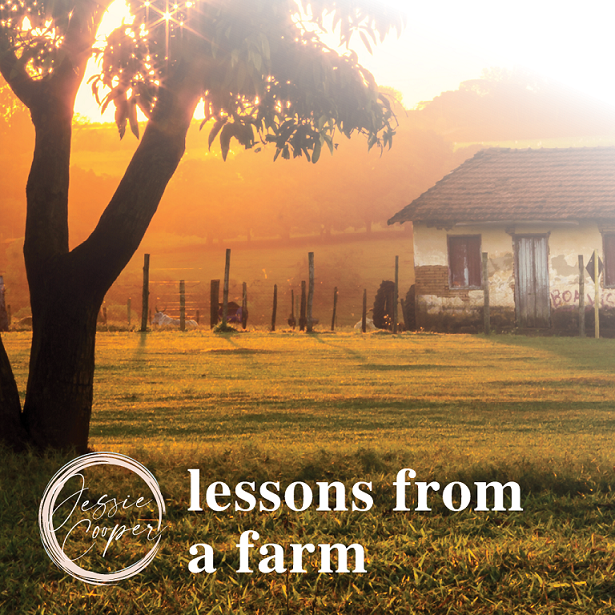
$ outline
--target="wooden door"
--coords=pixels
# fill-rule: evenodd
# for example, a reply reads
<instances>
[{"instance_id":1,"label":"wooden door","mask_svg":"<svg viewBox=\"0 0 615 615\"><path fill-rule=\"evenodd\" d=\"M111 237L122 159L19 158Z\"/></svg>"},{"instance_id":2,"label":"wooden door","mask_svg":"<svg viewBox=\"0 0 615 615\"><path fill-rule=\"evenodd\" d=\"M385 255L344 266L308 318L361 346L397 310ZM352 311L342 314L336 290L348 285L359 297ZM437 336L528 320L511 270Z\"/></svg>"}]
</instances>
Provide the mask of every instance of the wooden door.
<instances>
[{"instance_id":1,"label":"wooden door","mask_svg":"<svg viewBox=\"0 0 615 615\"><path fill-rule=\"evenodd\" d=\"M517 323L520 328L548 328L550 324L550 308L547 235L516 236L516 279L515 294Z\"/></svg>"}]
</instances>

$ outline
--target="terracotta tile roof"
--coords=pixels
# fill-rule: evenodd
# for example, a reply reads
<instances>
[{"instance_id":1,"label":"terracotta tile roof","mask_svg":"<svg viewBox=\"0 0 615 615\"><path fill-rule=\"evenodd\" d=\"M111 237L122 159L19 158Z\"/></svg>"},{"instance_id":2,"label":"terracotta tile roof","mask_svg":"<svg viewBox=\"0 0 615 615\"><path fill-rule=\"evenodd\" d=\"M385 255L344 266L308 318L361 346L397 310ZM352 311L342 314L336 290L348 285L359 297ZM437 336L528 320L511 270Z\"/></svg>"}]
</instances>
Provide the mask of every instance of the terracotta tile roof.
<instances>
[{"instance_id":1,"label":"terracotta tile roof","mask_svg":"<svg viewBox=\"0 0 615 615\"><path fill-rule=\"evenodd\" d=\"M591 148L533 149L520 150L495 148L481 151L450 173L390 219L389 224L407 221L435 223L467 222L480 221L615 219L615 147L592 147Z\"/></svg>"}]
</instances>

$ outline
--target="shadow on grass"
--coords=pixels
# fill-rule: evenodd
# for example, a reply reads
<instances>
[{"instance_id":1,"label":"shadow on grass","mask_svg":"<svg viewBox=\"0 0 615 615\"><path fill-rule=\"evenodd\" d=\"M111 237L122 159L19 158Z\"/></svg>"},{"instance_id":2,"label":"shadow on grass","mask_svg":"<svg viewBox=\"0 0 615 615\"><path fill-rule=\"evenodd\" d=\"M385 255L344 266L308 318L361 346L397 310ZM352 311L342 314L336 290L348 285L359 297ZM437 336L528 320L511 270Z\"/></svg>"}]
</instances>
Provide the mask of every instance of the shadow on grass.
<instances>
[{"instance_id":1,"label":"shadow on grass","mask_svg":"<svg viewBox=\"0 0 615 615\"><path fill-rule=\"evenodd\" d=\"M562 337L539 337L516 335L497 335L487 336L481 335L477 337L496 344L550 353L562 359L569 361L571 366L575 369L603 371L615 372L615 340L611 339L578 338Z\"/></svg>"},{"instance_id":2,"label":"shadow on grass","mask_svg":"<svg viewBox=\"0 0 615 615\"><path fill-rule=\"evenodd\" d=\"M213 396L203 403L171 408L165 406L151 409L156 418L154 423L126 421L125 412L107 412L96 417L95 433L100 438L127 437L138 439L154 435L165 438L203 439L244 436L295 437L319 438L327 441L331 433L373 436L378 432L414 431L416 436L424 435L426 439L455 438L477 436L510 439L527 435L538 436L542 433L551 438L557 435L587 435L612 432L615 428L615 410L610 402L575 403L550 401L520 402L450 402L411 400L333 399L329 401L296 400L264 399L260 396L252 400L244 393L240 398L222 399Z\"/></svg>"}]
</instances>

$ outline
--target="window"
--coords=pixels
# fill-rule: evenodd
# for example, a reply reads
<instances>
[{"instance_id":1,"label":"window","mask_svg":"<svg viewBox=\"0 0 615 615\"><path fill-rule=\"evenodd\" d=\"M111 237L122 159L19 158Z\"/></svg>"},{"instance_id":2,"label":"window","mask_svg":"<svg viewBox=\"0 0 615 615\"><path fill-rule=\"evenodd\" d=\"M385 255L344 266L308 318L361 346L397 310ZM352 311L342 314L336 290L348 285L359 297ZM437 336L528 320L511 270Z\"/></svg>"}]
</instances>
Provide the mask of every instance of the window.
<instances>
[{"instance_id":1,"label":"window","mask_svg":"<svg viewBox=\"0 0 615 615\"><path fill-rule=\"evenodd\" d=\"M449 265L449 288L481 288L482 284L481 273L481 235L473 235L471 236L448 236Z\"/></svg>"},{"instance_id":2,"label":"window","mask_svg":"<svg viewBox=\"0 0 615 615\"><path fill-rule=\"evenodd\" d=\"M615 234L603 234L604 266L604 283L605 287L615 287Z\"/></svg>"}]
</instances>

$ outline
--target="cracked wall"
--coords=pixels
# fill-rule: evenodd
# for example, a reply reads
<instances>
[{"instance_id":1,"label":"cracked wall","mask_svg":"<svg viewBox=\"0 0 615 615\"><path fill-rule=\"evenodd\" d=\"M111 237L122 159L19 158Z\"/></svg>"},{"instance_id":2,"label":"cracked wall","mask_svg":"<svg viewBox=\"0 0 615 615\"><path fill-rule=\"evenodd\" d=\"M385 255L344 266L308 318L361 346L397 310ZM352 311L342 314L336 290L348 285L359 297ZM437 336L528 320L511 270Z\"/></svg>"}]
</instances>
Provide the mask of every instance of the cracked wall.
<instances>
[{"instance_id":1,"label":"cracked wall","mask_svg":"<svg viewBox=\"0 0 615 615\"><path fill-rule=\"evenodd\" d=\"M555 222L548 224L492 224L469 226L457 226L447 229L440 229L420 224L414 225L414 247L417 326L429 330L456 331L482 330L484 290L449 288L447 235L481 235L481 252L488 252L488 266L491 320L493 329L505 331L515 328L515 305L514 234L548 234L549 295L552 329L575 332L578 327L579 279L578 255L582 254L586 266L595 248L602 259L602 232L596 223L584 222L577 224ZM612 324L615 334L615 289L600 287L601 317L608 326ZM586 317L587 326L593 323L594 283L584 270Z\"/></svg>"}]
</instances>

